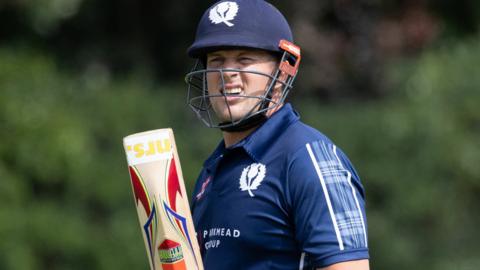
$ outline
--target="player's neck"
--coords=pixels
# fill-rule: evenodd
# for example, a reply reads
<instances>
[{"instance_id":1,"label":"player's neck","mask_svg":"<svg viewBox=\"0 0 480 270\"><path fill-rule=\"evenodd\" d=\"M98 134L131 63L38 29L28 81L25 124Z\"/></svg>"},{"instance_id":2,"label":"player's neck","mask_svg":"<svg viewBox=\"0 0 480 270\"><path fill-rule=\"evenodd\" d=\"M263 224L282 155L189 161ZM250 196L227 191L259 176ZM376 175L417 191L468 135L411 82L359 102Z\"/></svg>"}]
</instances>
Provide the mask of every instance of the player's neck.
<instances>
[{"instance_id":1,"label":"player's neck","mask_svg":"<svg viewBox=\"0 0 480 270\"><path fill-rule=\"evenodd\" d=\"M240 131L232 132L223 131L223 136L226 149L227 148L237 143L252 133L259 126L256 126L244 131ZM268 110L266 114L267 118L269 118L284 105L280 103L280 105L272 109Z\"/></svg>"},{"instance_id":2,"label":"player's neck","mask_svg":"<svg viewBox=\"0 0 480 270\"><path fill-rule=\"evenodd\" d=\"M225 131L224 130L223 135L225 146L227 148L237 143L248 136L250 134L258 127L253 127L253 128L243 131L229 132Z\"/></svg>"}]
</instances>

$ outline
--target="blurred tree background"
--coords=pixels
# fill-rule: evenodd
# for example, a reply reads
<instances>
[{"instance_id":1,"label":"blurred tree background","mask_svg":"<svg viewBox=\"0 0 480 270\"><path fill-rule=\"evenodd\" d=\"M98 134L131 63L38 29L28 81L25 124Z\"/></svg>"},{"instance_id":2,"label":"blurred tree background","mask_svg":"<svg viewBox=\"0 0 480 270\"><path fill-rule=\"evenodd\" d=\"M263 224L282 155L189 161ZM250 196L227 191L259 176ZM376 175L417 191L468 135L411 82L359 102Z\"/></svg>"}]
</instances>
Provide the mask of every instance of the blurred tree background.
<instances>
[{"instance_id":1,"label":"blurred tree background","mask_svg":"<svg viewBox=\"0 0 480 270\"><path fill-rule=\"evenodd\" d=\"M184 52L193 40L196 24L202 13L212 2L207 1L113 0L0 0L0 269L148 269L148 264L133 202L121 138L131 133L169 126L175 130L183 168L189 191L205 157L212 151L220 138L220 132L202 127L186 106L186 88L182 79L192 64ZM407 269L472 270L480 268L480 241L478 208L480 204L480 2L443 0L390 0L302 0L298 1L273 1L291 22L296 41L303 48L303 66L290 99L306 122L326 133L348 154L359 172L366 186L372 269Z\"/></svg>"}]
</instances>

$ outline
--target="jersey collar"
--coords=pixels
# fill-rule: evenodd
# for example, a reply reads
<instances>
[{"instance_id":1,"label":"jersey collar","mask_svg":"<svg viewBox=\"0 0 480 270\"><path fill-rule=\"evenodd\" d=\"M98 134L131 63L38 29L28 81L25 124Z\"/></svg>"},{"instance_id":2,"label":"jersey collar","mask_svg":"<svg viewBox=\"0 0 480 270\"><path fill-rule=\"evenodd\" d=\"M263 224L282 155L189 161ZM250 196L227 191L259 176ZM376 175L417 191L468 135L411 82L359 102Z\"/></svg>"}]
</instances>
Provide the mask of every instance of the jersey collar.
<instances>
[{"instance_id":1,"label":"jersey collar","mask_svg":"<svg viewBox=\"0 0 480 270\"><path fill-rule=\"evenodd\" d=\"M292 106L287 102L281 109L276 112L263 124L244 139L227 149L243 148L248 155L256 162L260 161L267 150L278 138L280 134L300 118L297 112L293 110ZM223 155L226 150L224 140L222 140L211 155L205 162L203 166L212 171L212 168Z\"/></svg>"},{"instance_id":2,"label":"jersey collar","mask_svg":"<svg viewBox=\"0 0 480 270\"><path fill-rule=\"evenodd\" d=\"M258 162L262 159L266 152L276 141L291 124L298 121L300 117L297 112L293 110L292 106L287 102L281 109L276 112L261 126L251 134L239 143L239 146L244 148L251 158Z\"/></svg>"}]
</instances>

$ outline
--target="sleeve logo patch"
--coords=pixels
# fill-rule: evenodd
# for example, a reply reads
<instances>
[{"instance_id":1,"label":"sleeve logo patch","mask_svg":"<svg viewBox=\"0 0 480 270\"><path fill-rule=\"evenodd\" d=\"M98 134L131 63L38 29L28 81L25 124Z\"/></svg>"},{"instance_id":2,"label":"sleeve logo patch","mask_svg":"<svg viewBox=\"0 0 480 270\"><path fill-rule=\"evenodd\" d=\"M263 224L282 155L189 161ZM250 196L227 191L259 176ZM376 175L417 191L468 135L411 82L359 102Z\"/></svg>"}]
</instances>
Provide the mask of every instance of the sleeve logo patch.
<instances>
[{"instance_id":1,"label":"sleeve logo patch","mask_svg":"<svg viewBox=\"0 0 480 270\"><path fill-rule=\"evenodd\" d=\"M243 169L240 179L239 183L239 187L241 191L247 191L250 196L250 197L254 197L253 190L257 190L264 178L266 174L266 166L260 163L254 163Z\"/></svg>"},{"instance_id":2,"label":"sleeve logo patch","mask_svg":"<svg viewBox=\"0 0 480 270\"><path fill-rule=\"evenodd\" d=\"M235 25L229 21L233 20L235 18L238 12L238 4L235 2L226 1L228 2L222 2L216 5L210 10L209 14L209 18L212 23L217 24L224 23L228 26L231 27Z\"/></svg>"}]
</instances>

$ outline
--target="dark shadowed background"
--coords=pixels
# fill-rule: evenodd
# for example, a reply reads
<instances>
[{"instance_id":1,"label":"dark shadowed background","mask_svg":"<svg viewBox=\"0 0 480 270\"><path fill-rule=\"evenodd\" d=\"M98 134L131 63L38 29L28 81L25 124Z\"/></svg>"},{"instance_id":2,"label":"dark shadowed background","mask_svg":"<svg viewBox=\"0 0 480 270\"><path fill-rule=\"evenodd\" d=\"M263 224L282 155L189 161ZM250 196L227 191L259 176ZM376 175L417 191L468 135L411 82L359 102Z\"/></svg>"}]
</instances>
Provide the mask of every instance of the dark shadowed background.
<instances>
[{"instance_id":1,"label":"dark shadowed background","mask_svg":"<svg viewBox=\"0 0 480 270\"><path fill-rule=\"evenodd\" d=\"M221 136L220 132L203 127L186 106L186 88L182 79L192 64L184 52L193 40L196 23L211 1L111 0L0 0L0 269L148 269L148 263L134 205L122 142L123 137L132 133L171 126L175 132L185 178L190 192L203 160L214 148ZM480 214L480 2L444 0L395 1L367 0L301 0L297 1L272 1L290 21L296 41L303 49L303 64L290 98L304 121L327 134L347 153L359 172L366 190L372 269L402 269L475 270L480 268Z\"/></svg>"}]
</instances>

